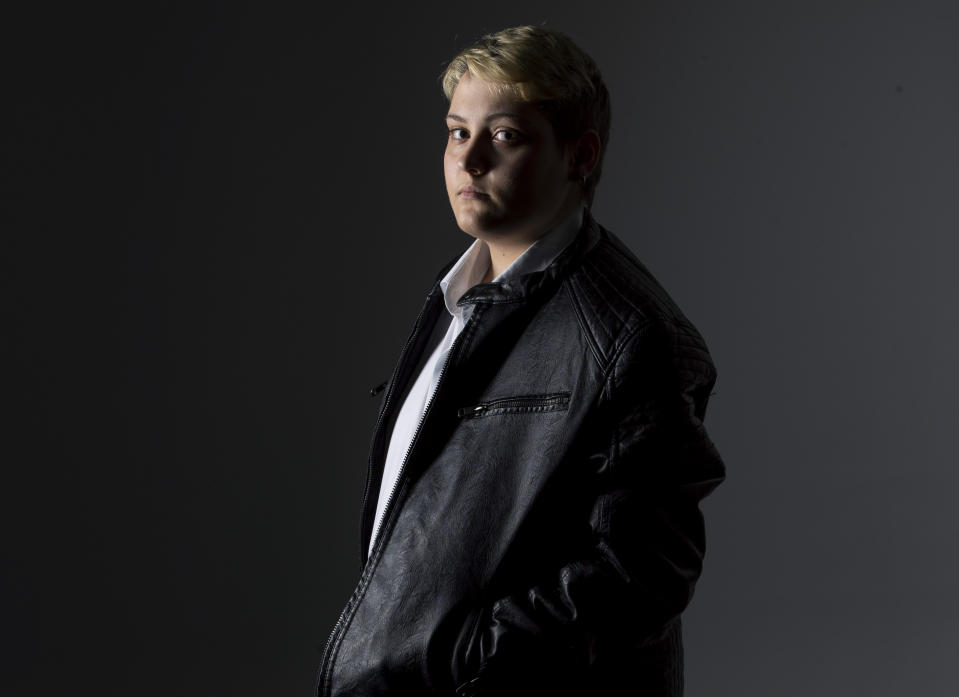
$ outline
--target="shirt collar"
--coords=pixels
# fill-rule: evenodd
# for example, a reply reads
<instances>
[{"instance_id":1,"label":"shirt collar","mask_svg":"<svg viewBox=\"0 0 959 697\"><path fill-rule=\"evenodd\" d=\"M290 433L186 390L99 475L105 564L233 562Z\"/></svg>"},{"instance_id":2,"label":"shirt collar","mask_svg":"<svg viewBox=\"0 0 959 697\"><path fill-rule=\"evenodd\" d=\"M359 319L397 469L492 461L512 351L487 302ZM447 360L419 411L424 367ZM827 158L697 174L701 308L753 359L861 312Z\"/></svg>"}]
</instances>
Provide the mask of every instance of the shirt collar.
<instances>
[{"instance_id":1,"label":"shirt collar","mask_svg":"<svg viewBox=\"0 0 959 697\"><path fill-rule=\"evenodd\" d=\"M582 225L585 209L584 205L578 205L572 213L554 228L536 240L491 282L500 283L514 279L522 275L543 270L572 242ZM464 310L456 304L467 290L478 284L486 274L491 262L489 247L485 241L476 239L454 264L440 282L447 310L454 316L460 314Z\"/></svg>"}]
</instances>

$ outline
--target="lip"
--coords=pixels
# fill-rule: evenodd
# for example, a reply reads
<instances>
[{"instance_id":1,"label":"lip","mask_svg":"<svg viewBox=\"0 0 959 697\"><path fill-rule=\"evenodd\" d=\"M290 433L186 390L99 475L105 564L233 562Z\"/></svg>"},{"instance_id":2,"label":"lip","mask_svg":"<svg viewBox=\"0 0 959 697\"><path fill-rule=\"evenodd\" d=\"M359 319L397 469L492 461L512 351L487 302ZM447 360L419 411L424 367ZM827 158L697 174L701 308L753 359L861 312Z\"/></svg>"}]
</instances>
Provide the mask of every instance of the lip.
<instances>
[{"instance_id":1,"label":"lip","mask_svg":"<svg viewBox=\"0 0 959 697\"><path fill-rule=\"evenodd\" d=\"M469 199L488 199L489 195L471 186L467 186L460 189L458 193L459 197Z\"/></svg>"}]
</instances>

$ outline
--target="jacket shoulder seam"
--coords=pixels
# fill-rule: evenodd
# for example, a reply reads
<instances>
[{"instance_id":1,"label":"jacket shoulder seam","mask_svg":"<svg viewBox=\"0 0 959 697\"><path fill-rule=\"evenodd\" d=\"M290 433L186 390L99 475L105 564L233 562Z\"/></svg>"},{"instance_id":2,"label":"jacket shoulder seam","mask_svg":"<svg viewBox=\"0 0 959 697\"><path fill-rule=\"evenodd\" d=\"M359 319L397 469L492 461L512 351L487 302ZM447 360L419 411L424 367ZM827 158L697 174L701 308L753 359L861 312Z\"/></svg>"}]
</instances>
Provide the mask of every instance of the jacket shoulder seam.
<instances>
[{"instance_id":1,"label":"jacket shoulder seam","mask_svg":"<svg viewBox=\"0 0 959 697\"><path fill-rule=\"evenodd\" d=\"M647 319L630 330L623 338L619 345L615 350L603 372L603 382L607 390L611 390L612 386L610 382L614 372L614 369L626 349L637 335L646 333L652 322Z\"/></svg>"},{"instance_id":2,"label":"jacket shoulder seam","mask_svg":"<svg viewBox=\"0 0 959 697\"><path fill-rule=\"evenodd\" d=\"M562 284L581 329L586 339L587 344L593 357L601 371L605 372L607 367L604 364L598 340L586 320L585 314L581 302L568 279Z\"/></svg>"}]
</instances>

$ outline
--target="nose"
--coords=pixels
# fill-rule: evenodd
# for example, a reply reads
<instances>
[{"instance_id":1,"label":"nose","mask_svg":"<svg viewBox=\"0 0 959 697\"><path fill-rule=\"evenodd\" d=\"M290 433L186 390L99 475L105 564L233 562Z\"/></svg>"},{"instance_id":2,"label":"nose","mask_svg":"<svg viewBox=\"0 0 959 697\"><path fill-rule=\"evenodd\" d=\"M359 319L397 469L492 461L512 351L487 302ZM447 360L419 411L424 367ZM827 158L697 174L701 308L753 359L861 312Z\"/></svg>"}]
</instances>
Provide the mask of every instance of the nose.
<instances>
[{"instance_id":1,"label":"nose","mask_svg":"<svg viewBox=\"0 0 959 697\"><path fill-rule=\"evenodd\" d=\"M485 172L490 166L490 155L488 146L481 137L472 137L464 146L460 154L459 163L460 167L469 173L474 176L478 176Z\"/></svg>"}]
</instances>

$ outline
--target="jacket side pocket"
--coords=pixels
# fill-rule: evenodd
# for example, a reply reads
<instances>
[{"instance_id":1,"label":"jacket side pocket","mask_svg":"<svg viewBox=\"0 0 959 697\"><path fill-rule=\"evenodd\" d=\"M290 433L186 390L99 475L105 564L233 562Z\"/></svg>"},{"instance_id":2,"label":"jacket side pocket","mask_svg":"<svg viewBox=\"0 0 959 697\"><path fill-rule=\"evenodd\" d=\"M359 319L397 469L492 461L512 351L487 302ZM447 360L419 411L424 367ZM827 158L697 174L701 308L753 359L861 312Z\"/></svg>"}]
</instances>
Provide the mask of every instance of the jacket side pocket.
<instances>
[{"instance_id":1,"label":"jacket side pocket","mask_svg":"<svg viewBox=\"0 0 959 697\"><path fill-rule=\"evenodd\" d=\"M556 411L563 411L568 409L571 393L566 391L544 394L514 396L490 400L473 405L459 408L456 413L459 418L479 418L502 414L530 413Z\"/></svg>"}]
</instances>

